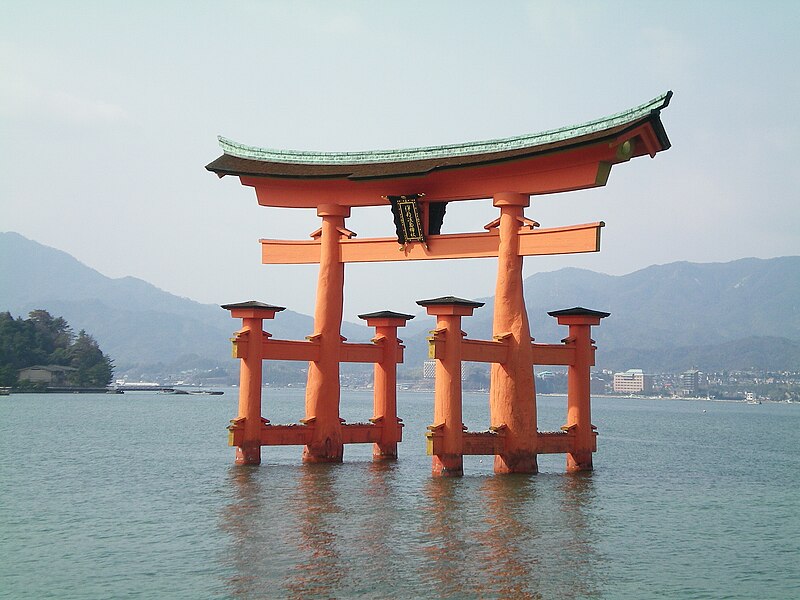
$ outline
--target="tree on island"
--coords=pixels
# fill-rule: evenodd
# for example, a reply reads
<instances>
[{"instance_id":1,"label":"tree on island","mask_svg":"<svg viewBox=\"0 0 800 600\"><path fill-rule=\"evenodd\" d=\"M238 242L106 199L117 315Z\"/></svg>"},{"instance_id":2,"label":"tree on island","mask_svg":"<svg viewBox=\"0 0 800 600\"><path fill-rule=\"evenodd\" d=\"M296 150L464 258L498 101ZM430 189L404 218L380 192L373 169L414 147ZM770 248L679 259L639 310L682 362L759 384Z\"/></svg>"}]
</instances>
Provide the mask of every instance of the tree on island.
<instances>
[{"instance_id":1,"label":"tree on island","mask_svg":"<svg viewBox=\"0 0 800 600\"><path fill-rule=\"evenodd\" d=\"M114 367L112 360L102 352L94 338L82 329L76 336L65 319L51 316L46 310L35 310L30 312L27 319L15 318L8 312L0 312L0 387L19 387L18 375L20 370L37 365L70 367L75 370L68 373L68 384L77 387L105 387L112 381Z\"/></svg>"}]
</instances>

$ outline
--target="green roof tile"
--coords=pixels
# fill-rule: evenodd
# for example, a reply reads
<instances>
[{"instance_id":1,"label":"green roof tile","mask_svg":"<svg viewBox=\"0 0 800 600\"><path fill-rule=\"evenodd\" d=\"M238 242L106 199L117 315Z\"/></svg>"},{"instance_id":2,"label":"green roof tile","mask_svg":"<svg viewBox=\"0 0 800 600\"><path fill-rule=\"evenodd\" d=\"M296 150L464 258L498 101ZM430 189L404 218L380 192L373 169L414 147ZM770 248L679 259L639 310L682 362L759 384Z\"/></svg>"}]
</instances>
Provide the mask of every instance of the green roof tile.
<instances>
[{"instance_id":1,"label":"green roof tile","mask_svg":"<svg viewBox=\"0 0 800 600\"><path fill-rule=\"evenodd\" d=\"M667 92L643 104L617 114L578 125L570 126L538 133L484 141L403 149L350 152L321 152L269 149L245 145L220 136L219 143L225 155L251 160L300 165L351 165L402 162L487 154L533 147L556 143L635 122L661 110L669 104L673 92Z\"/></svg>"}]
</instances>

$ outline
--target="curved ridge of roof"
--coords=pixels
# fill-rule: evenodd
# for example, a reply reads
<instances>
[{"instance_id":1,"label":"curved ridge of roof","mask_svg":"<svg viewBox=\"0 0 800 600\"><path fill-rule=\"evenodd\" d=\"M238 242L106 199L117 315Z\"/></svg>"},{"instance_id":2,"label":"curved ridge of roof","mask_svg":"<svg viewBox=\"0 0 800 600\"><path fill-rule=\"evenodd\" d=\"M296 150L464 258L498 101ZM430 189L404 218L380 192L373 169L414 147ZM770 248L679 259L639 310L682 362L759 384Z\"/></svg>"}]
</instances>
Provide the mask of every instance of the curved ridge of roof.
<instances>
[{"instance_id":1,"label":"curved ridge of roof","mask_svg":"<svg viewBox=\"0 0 800 600\"><path fill-rule=\"evenodd\" d=\"M537 133L490 140L435 146L388 150L344 152L323 152L269 149L245 145L218 135L219 144L225 154L240 158L275 163L314 165L349 165L414 161L500 152L559 142L637 121L654 113L658 113L669 104L673 92L669 91L641 105L613 115L585 123Z\"/></svg>"}]
</instances>

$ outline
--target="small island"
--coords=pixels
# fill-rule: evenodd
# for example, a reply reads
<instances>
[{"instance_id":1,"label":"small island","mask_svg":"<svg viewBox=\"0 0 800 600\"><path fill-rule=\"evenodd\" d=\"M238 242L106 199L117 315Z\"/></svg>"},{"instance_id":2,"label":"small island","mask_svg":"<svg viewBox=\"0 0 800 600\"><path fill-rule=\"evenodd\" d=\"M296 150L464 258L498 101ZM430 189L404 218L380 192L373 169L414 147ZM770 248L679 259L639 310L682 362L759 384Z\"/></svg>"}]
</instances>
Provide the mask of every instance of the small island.
<instances>
[{"instance_id":1,"label":"small island","mask_svg":"<svg viewBox=\"0 0 800 600\"><path fill-rule=\"evenodd\" d=\"M19 392L51 392L58 391L81 392L104 392L112 381L114 366L110 357L103 353L95 339L83 329L76 335L64 317L54 317L46 310L38 309L30 312L27 319L15 318L8 312L0 312L0 390Z\"/></svg>"}]
</instances>

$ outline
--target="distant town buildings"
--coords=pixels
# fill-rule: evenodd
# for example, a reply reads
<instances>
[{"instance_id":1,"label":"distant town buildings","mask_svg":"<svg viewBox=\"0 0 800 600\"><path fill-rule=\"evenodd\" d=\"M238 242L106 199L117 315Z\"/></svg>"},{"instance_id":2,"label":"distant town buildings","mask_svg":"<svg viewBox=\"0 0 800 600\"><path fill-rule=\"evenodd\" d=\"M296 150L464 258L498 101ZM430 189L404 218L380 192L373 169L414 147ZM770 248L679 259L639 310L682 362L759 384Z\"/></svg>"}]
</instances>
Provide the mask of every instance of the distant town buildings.
<instances>
[{"instance_id":1,"label":"distant town buildings","mask_svg":"<svg viewBox=\"0 0 800 600\"><path fill-rule=\"evenodd\" d=\"M652 376L644 373L642 369L629 369L628 371L615 373L613 377L613 391L616 393L630 394L634 393L649 392L652 390Z\"/></svg>"},{"instance_id":2,"label":"distant town buildings","mask_svg":"<svg viewBox=\"0 0 800 600\"><path fill-rule=\"evenodd\" d=\"M680 391L683 396L696 396L700 388L700 383L701 373L696 369L691 369L684 372L680 375Z\"/></svg>"}]
</instances>

